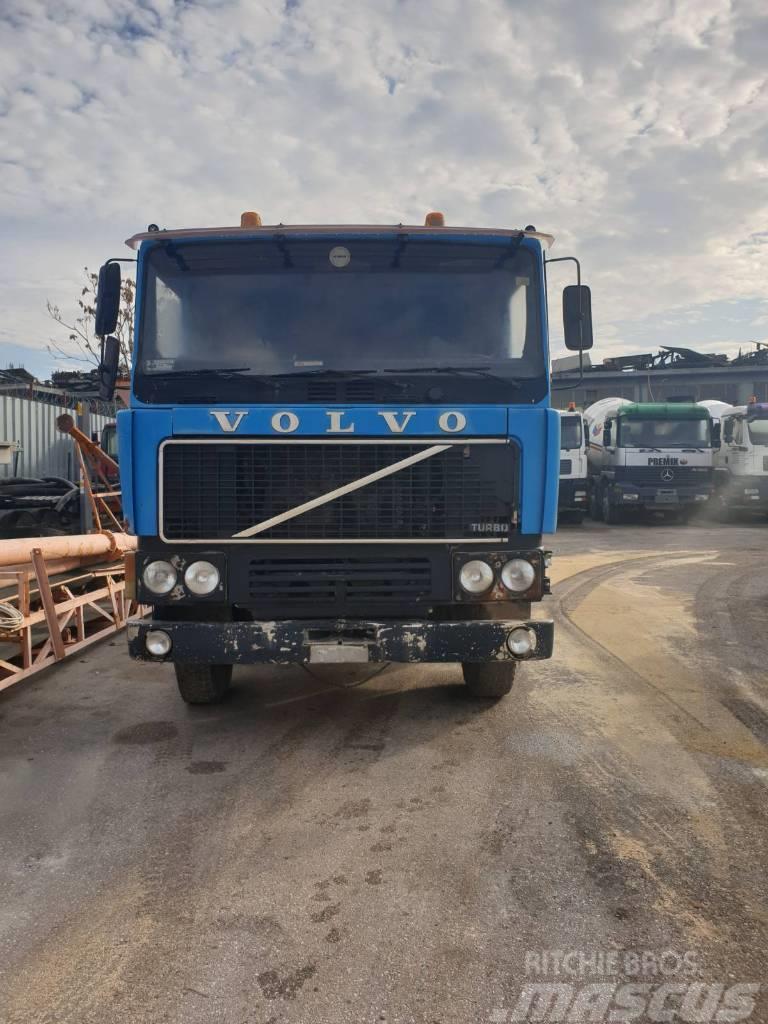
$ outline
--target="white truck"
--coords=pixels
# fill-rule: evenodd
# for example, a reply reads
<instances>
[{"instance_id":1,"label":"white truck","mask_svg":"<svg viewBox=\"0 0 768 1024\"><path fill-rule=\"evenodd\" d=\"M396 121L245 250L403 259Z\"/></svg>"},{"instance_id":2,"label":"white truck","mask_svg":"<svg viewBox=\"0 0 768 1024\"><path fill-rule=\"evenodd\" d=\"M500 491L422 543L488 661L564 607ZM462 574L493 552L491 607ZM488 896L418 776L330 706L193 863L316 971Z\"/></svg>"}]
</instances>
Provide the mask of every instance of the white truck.
<instances>
[{"instance_id":1,"label":"white truck","mask_svg":"<svg viewBox=\"0 0 768 1024\"><path fill-rule=\"evenodd\" d=\"M734 406L712 400L698 403L705 408L719 427L719 447L715 448L714 461L715 506L723 518L727 519L732 511L751 511L768 512L768 404L753 402L746 405Z\"/></svg>"},{"instance_id":2,"label":"white truck","mask_svg":"<svg viewBox=\"0 0 768 1024\"><path fill-rule=\"evenodd\" d=\"M587 432L582 414L576 410L574 403L570 403L567 411L559 410L561 431L559 484L558 499L558 521L582 522L588 508L587 472Z\"/></svg>"},{"instance_id":3,"label":"white truck","mask_svg":"<svg viewBox=\"0 0 768 1024\"><path fill-rule=\"evenodd\" d=\"M591 517L613 524L623 521L627 509L639 509L649 512L660 512L678 521L686 521L693 509L709 501L713 492L713 436L712 421L708 410L692 402L650 403L634 403L622 398L606 398L593 404L584 413L589 433L589 499Z\"/></svg>"}]
</instances>

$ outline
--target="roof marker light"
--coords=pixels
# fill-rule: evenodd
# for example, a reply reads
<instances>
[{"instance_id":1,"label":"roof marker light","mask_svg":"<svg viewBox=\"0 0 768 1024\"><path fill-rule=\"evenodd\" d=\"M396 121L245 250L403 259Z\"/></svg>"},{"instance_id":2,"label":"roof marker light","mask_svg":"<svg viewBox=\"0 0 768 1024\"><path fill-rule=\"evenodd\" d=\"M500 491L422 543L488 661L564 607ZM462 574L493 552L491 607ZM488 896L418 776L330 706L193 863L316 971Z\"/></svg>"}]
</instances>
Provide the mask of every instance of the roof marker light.
<instances>
[{"instance_id":1,"label":"roof marker light","mask_svg":"<svg viewBox=\"0 0 768 1024\"><path fill-rule=\"evenodd\" d=\"M424 222L426 227L444 227L445 225L444 213L437 211L427 212Z\"/></svg>"},{"instance_id":2,"label":"roof marker light","mask_svg":"<svg viewBox=\"0 0 768 1024\"><path fill-rule=\"evenodd\" d=\"M241 228L258 228L262 226L262 220L260 214L254 211L246 211L241 214L241 220L240 224Z\"/></svg>"}]
</instances>

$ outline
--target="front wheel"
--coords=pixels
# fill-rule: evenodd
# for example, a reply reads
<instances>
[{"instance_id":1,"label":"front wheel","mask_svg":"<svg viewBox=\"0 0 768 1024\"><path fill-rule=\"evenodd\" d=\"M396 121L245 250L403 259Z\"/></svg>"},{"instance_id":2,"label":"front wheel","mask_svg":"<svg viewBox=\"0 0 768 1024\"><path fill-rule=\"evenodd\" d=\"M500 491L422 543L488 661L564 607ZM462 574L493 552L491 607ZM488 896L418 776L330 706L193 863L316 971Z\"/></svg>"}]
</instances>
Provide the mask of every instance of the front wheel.
<instances>
[{"instance_id":1,"label":"front wheel","mask_svg":"<svg viewBox=\"0 0 768 1024\"><path fill-rule=\"evenodd\" d=\"M594 486L590 489L589 498L589 511L590 517L593 521L597 522L602 519L602 506L599 494L596 486Z\"/></svg>"},{"instance_id":2,"label":"front wheel","mask_svg":"<svg viewBox=\"0 0 768 1024\"><path fill-rule=\"evenodd\" d=\"M189 704L211 704L220 702L228 691L231 681L233 665L229 664L220 664L216 665L204 664L175 663L174 665L179 692L183 700Z\"/></svg>"},{"instance_id":3,"label":"front wheel","mask_svg":"<svg viewBox=\"0 0 768 1024\"><path fill-rule=\"evenodd\" d=\"M609 493L606 489L603 493L602 506L603 520L610 525L615 525L621 523L622 519L622 510L610 501Z\"/></svg>"},{"instance_id":4,"label":"front wheel","mask_svg":"<svg viewBox=\"0 0 768 1024\"><path fill-rule=\"evenodd\" d=\"M500 699L511 691L517 667L517 663L513 661L486 663L462 663L462 669L467 695L473 698Z\"/></svg>"}]
</instances>

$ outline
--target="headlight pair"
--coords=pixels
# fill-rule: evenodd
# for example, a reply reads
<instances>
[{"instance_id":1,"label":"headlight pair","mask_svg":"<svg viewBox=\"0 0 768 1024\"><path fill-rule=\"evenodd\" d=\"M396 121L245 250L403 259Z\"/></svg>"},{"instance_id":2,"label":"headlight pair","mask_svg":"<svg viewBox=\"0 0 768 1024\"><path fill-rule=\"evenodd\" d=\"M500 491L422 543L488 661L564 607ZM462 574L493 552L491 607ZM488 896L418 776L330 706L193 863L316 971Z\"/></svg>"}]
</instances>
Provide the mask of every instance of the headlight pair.
<instances>
[{"instance_id":1,"label":"headlight pair","mask_svg":"<svg viewBox=\"0 0 768 1024\"><path fill-rule=\"evenodd\" d=\"M204 596L210 594L220 585L220 572L212 563L202 560L190 563L184 572L183 579L184 584L188 591L195 595ZM178 573L175 567L170 562L163 560L158 560L147 563L142 574L143 583L149 591L160 596L169 594L178 583Z\"/></svg>"},{"instance_id":2,"label":"headlight pair","mask_svg":"<svg viewBox=\"0 0 768 1024\"><path fill-rule=\"evenodd\" d=\"M459 583L466 592L473 595L478 595L490 590L495 581L495 572L489 563L479 559L474 559L464 564L459 573ZM536 579L536 571L531 562L522 558L514 558L504 564L500 573L501 582L506 589L513 593L523 593L530 589Z\"/></svg>"}]
</instances>

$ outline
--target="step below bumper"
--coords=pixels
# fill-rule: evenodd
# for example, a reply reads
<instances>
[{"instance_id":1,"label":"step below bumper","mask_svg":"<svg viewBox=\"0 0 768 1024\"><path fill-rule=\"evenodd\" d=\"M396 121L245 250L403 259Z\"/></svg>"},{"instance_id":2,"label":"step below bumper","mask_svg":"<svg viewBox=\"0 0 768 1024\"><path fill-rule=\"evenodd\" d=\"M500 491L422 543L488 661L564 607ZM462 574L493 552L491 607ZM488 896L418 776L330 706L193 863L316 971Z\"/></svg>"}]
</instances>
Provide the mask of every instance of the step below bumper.
<instances>
[{"instance_id":1,"label":"step below bumper","mask_svg":"<svg viewBox=\"0 0 768 1024\"><path fill-rule=\"evenodd\" d=\"M551 657L553 646L553 622L549 620L452 621L448 622L420 621L400 622L345 620L216 623L130 620L127 629L130 656L139 660L206 664L283 663L404 662L477 662L539 660ZM162 632L168 635L171 645L167 655L152 655L147 649L148 632ZM533 648L528 653L514 654L511 645L526 638L516 631L526 631Z\"/></svg>"}]
</instances>

